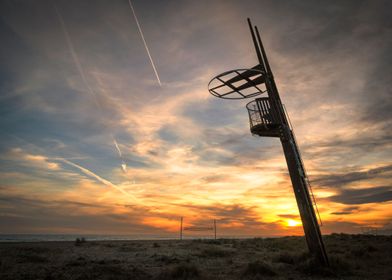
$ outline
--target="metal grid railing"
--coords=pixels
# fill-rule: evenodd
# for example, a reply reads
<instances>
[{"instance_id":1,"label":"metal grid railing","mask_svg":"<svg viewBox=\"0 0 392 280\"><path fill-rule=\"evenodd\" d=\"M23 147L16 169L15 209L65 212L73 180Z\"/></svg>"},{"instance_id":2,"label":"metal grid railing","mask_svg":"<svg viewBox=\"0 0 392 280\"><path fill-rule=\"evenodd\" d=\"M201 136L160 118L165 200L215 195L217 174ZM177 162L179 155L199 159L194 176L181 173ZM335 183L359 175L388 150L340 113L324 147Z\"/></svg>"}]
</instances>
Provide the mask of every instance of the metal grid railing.
<instances>
[{"instance_id":1,"label":"metal grid railing","mask_svg":"<svg viewBox=\"0 0 392 280\"><path fill-rule=\"evenodd\" d=\"M250 127L252 128L258 125L263 125L265 126L279 124L279 121L271 109L271 106L270 101L268 97L264 97L262 98L258 98L253 101L248 103L246 106L248 112L250 123Z\"/></svg>"}]
</instances>

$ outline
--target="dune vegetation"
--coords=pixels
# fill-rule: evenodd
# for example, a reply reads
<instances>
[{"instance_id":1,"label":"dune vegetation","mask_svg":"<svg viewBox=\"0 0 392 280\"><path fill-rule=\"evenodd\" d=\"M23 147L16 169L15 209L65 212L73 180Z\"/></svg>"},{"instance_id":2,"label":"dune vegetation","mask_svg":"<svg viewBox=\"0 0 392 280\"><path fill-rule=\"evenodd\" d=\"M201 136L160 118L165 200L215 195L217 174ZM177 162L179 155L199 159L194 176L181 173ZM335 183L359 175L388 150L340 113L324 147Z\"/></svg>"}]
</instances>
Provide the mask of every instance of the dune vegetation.
<instances>
[{"instance_id":1,"label":"dune vegetation","mask_svg":"<svg viewBox=\"0 0 392 280\"><path fill-rule=\"evenodd\" d=\"M0 243L0 279L146 279L335 279L391 279L392 271L392 236L332 234L324 237L331 267L322 267L308 254L303 237L262 238L246 239L220 239L216 240L202 239L193 240L115 241L89 241L81 238L73 242L2 243Z\"/></svg>"}]
</instances>

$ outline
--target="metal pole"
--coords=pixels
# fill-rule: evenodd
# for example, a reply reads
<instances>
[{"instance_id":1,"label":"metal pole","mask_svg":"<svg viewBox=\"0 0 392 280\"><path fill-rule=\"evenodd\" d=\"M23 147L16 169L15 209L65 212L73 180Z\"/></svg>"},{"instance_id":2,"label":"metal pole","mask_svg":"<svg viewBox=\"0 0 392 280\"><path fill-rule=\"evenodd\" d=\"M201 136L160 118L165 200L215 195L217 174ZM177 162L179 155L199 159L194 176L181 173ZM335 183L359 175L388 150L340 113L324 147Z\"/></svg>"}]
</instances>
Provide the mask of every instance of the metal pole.
<instances>
[{"instance_id":1,"label":"metal pole","mask_svg":"<svg viewBox=\"0 0 392 280\"><path fill-rule=\"evenodd\" d=\"M259 45L265 67L267 73L266 78L266 84L268 96L271 100L271 109L275 110L279 117L281 126L280 131L280 138L282 145L294 191L304 230L306 240L310 253L314 255L322 265L328 265L328 260L321 233L313 206L311 198L309 193L305 170L302 161L300 152L294 137L293 132L289 125L279 94L269 62L257 27L255 27L258 45ZM251 32L252 38L255 44L255 36L252 28ZM259 58L259 53L257 50L257 54Z\"/></svg>"},{"instance_id":2,"label":"metal pole","mask_svg":"<svg viewBox=\"0 0 392 280\"><path fill-rule=\"evenodd\" d=\"M250 19L249 18L247 19L249 27L251 31L252 38L256 52L259 62L263 67L264 68L262 57L261 53L260 52L259 46L258 46L254 32L252 26Z\"/></svg>"}]
</instances>

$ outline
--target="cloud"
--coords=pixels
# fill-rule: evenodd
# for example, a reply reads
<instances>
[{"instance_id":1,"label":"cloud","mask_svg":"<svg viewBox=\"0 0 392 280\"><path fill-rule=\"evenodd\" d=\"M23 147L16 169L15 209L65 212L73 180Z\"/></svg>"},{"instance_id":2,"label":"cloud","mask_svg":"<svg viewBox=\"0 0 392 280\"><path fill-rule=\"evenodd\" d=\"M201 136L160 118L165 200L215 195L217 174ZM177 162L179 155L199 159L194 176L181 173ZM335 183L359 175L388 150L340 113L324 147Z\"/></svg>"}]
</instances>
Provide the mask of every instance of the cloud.
<instances>
[{"instance_id":1,"label":"cloud","mask_svg":"<svg viewBox=\"0 0 392 280\"><path fill-rule=\"evenodd\" d=\"M119 191L123 194L129 197L135 199L132 195L123 190L122 188L103 178L92 171L86 168L67 159L63 158L53 157L54 158L47 157L43 155L37 154L31 154L26 152L20 148L13 148L6 154L5 158L9 158L13 160L17 160L22 161L22 164L27 164L33 166L37 168L43 168L55 171L59 171L61 168L58 162L62 162L77 169L87 175L95 179L105 185L113 188Z\"/></svg>"},{"instance_id":2,"label":"cloud","mask_svg":"<svg viewBox=\"0 0 392 280\"><path fill-rule=\"evenodd\" d=\"M133 195L127 192L122 188L103 178L98 175L90 170L86 168L72 162L66 159L60 158L56 158L54 159L65 163L76 168L81 171L85 174L93 178L107 186L111 187L117 190L128 197L134 200L136 199Z\"/></svg>"},{"instance_id":3,"label":"cloud","mask_svg":"<svg viewBox=\"0 0 392 280\"><path fill-rule=\"evenodd\" d=\"M282 215L278 215L279 217L287 219L300 219L300 216L298 215L284 214L280 214Z\"/></svg>"},{"instance_id":4,"label":"cloud","mask_svg":"<svg viewBox=\"0 0 392 280\"><path fill-rule=\"evenodd\" d=\"M253 66L256 59L246 23L247 15L259 26L282 98L290 114L309 175L312 180L324 221L330 224L329 229L355 231L359 225L369 223L372 215L381 220L388 216L390 165L391 132L390 97L390 30L389 2L327 2L320 5L310 1L288 1L270 2L246 1L246 5L232 1L174 1L150 3L143 1L135 3L145 37L164 83L162 89L156 84L127 2L97 3L67 1L58 3L58 8L67 25L62 25L52 6L19 2L1 3L0 88L0 125L2 130L26 140L6 136L0 139L0 170L2 194L35 200L38 192L47 202L36 205L30 215L31 205L26 201L19 201L23 213L9 211L7 220L14 228L33 229L44 229L45 218L38 216L40 207L45 213L57 207L63 211L47 223L49 228L60 231L62 218L68 226L67 231L83 229L83 223L97 229L127 232L126 219L135 231L154 232L174 232L180 213L196 224L211 223L211 216L216 217L227 232L253 234L283 234L293 232L284 226L284 219L299 216L279 139L256 138L250 135L244 101L230 102L212 98L206 89L209 79L217 74L230 69ZM70 200L93 205L101 203L105 208L74 205L83 213L73 226L66 214ZM129 200L124 192L134 195L139 201ZM19 215L31 218L30 222L25 218L11 218ZM120 206L132 202L134 207ZM127 168L119 169L120 164L126 164ZM98 226L101 217L105 226Z\"/></svg>"},{"instance_id":5,"label":"cloud","mask_svg":"<svg viewBox=\"0 0 392 280\"><path fill-rule=\"evenodd\" d=\"M372 168L366 169L368 170L350 172L337 174L331 174L319 176L313 179L313 182L321 186L326 186L334 188L337 188L348 185L352 183L364 181L377 178L378 179L383 178L388 179L392 177L392 165L386 165L380 167Z\"/></svg>"},{"instance_id":6,"label":"cloud","mask_svg":"<svg viewBox=\"0 0 392 280\"><path fill-rule=\"evenodd\" d=\"M386 202L392 200L392 187L388 186L379 186L375 187L358 189L347 189L343 190L337 195L329 197L330 200L333 201L345 204L358 204L377 203Z\"/></svg>"},{"instance_id":7,"label":"cloud","mask_svg":"<svg viewBox=\"0 0 392 280\"><path fill-rule=\"evenodd\" d=\"M340 211L331 212L332 215L348 215L356 212L360 209L359 208L358 206L354 206L352 207L346 207L344 208Z\"/></svg>"},{"instance_id":8,"label":"cloud","mask_svg":"<svg viewBox=\"0 0 392 280\"><path fill-rule=\"evenodd\" d=\"M103 232L111 234L129 234L132 227L132 234L136 234L139 232L148 232L151 234L163 233L154 229L139 222L138 216L130 216L129 213L115 214L113 210L113 206L101 203L94 204L75 201L61 200L52 201L54 200L29 199L18 196L17 197L2 195L0 199L6 210L0 217L0 223L9 225L9 228L3 228L1 233L22 233L26 231L36 233L92 233Z\"/></svg>"},{"instance_id":9,"label":"cloud","mask_svg":"<svg viewBox=\"0 0 392 280\"><path fill-rule=\"evenodd\" d=\"M20 148L13 148L4 155L3 154L3 158L10 159L21 162L22 165L27 165L36 168L41 168L48 169L53 171L60 170L60 166L56 162L45 156L37 154L33 154L27 153Z\"/></svg>"}]
</instances>

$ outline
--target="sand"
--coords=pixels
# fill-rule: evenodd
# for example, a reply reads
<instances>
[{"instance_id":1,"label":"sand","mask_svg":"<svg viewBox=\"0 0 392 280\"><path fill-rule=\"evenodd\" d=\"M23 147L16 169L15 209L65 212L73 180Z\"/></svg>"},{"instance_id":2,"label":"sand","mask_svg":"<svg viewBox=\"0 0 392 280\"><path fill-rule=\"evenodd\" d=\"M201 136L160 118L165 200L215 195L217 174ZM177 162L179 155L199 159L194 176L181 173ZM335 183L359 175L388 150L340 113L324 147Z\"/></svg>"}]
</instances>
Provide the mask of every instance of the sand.
<instances>
[{"instance_id":1,"label":"sand","mask_svg":"<svg viewBox=\"0 0 392 280\"><path fill-rule=\"evenodd\" d=\"M234 239L200 240L126 241L93 241L79 242L0 243L0 280L11 279L121 279L336 279L392 279L392 236L373 236L334 234L324 237L331 265L328 269L317 265L308 254L303 237L262 238L239 240Z\"/></svg>"}]
</instances>

